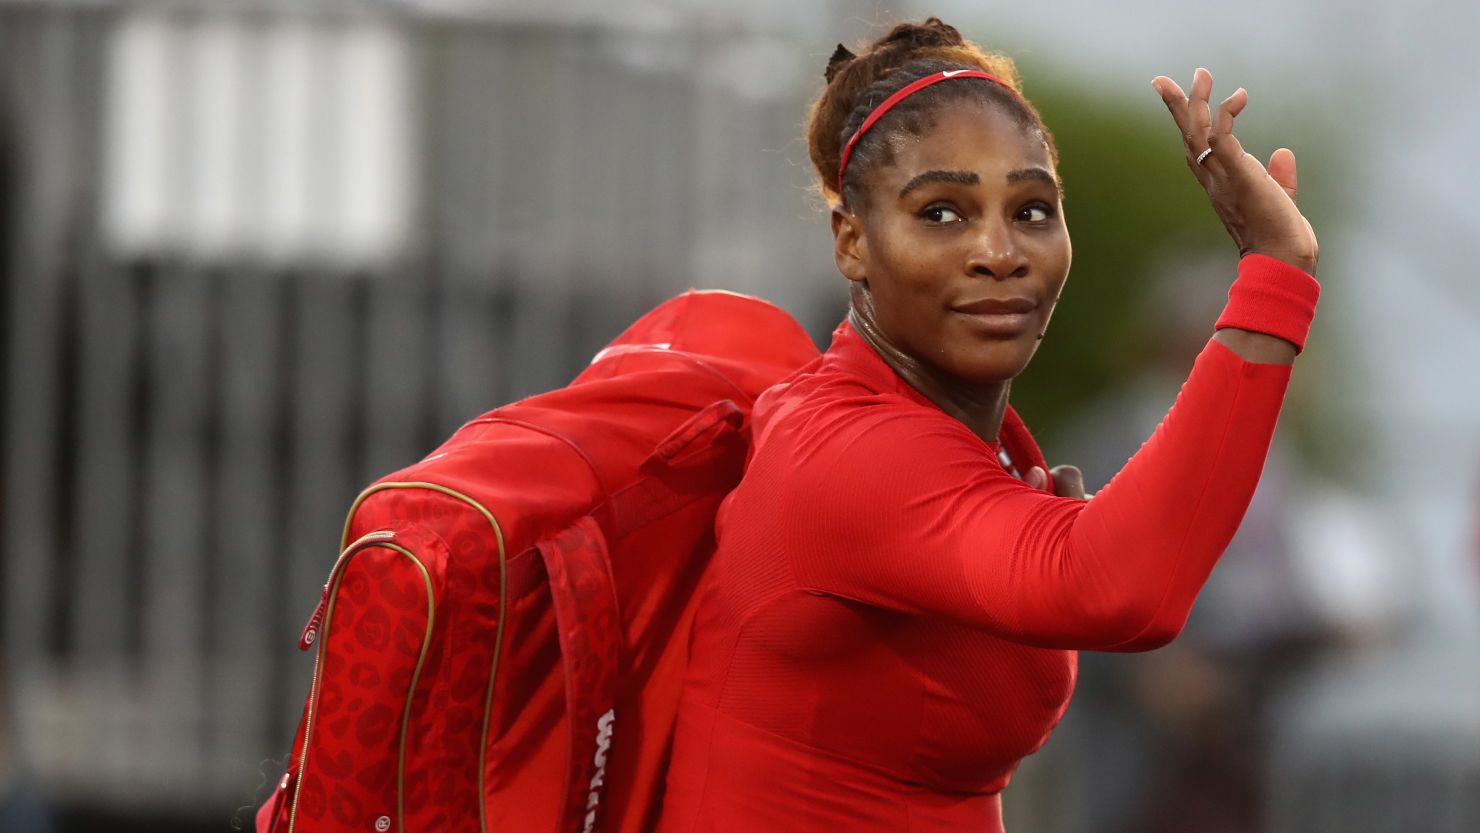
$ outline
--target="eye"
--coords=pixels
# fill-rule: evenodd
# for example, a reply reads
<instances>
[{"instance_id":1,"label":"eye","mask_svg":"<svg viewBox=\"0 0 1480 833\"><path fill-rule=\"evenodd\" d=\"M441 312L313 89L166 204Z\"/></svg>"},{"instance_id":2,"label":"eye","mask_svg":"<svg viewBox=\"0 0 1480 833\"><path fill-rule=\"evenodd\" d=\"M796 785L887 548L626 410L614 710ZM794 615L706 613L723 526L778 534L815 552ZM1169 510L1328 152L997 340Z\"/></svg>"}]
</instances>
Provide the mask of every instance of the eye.
<instances>
[{"instance_id":1,"label":"eye","mask_svg":"<svg viewBox=\"0 0 1480 833\"><path fill-rule=\"evenodd\" d=\"M1052 207L1041 203L1036 203L1023 207L1019 212L1019 217L1028 222L1045 222L1054 216L1054 211Z\"/></svg>"},{"instance_id":2,"label":"eye","mask_svg":"<svg viewBox=\"0 0 1480 833\"><path fill-rule=\"evenodd\" d=\"M925 209L921 214L924 219L933 224L943 225L958 222L962 219L961 215L949 206L935 205Z\"/></svg>"}]
</instances>

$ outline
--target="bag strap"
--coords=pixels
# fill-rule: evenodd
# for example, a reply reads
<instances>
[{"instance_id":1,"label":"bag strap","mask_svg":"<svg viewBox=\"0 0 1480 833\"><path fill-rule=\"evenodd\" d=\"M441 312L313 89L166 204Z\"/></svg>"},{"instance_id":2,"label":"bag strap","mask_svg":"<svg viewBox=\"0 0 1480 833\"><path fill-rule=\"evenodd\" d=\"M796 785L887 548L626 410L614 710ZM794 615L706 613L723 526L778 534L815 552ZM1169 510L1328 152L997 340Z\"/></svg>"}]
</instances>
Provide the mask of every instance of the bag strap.
<instances>
[{"instance_id":1,"label":"bag strap","mask_svg":"<svg viewBox=\"0 0 1480 833\"><path fill-rule=\"evenodd\" d=\"M566 712L568 720L569 758L559 833L592 832L605 776L605 767L614 723L622 633L610 564L603 536L593 517L587 516L560 534L538 545L548 578L555 613L565 685Z\"/></svg>"},{"instance_id":2,"label":"bag strap","mask_svg":"<svg viewBox=\"0 0 1480 833\"><path fill-rule=\"evenodd\" d=\"M675 481L682 470L713 461L715 448L725 438L743 430L746 416L735 402L727 399L714 402L697 412L661 441L639 469L640 475L637 480L613 494L594 514L604 520L613 541L679 510L695 500L696 494ZM698 484L699 489L713 484Z\"/></svg>"},{"instance_id":3,"label":"bag strap","mask_svg":"<svg viewBox=\"0 0 1480 833\"><path fill-rule=\"evenodd\" d=\"M638 479L561 533L537 546L548 578L558 629L569 731L569 759L559 833L593 833L614 726L623 632L603 527L610 532L612 541L683 508L712 489L712 478L698 489L685 488L682 471L713 460L714 447L723 439L743 429L745 415L733 401L721 400L700 410L667 436L641 465Z\"/></svg>"}]
</instances>

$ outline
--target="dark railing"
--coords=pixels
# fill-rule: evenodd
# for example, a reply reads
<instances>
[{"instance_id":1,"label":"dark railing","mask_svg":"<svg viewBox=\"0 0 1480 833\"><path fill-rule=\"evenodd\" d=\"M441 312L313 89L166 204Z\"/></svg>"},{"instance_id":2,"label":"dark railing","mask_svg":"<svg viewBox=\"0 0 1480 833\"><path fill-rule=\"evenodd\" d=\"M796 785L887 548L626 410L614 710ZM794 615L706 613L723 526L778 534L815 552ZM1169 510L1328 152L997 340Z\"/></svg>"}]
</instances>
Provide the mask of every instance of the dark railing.
<instances>
[{"instance_id":1,"label":"dark railing","mask_svg":"<svg viewBox=\"0 0 1480 833\"><path fill-rule=\"evenodd\" d=\"M12 754L61 800L195 811L247 803L262 760L287 752L311 665L293 646L334 557L341 518L361 484L418 458L463 421L504 402L560 384L645 308L694 284L749 291L777 300L825 332L842 309L821 215L807 203L804 147L797 137L803 92L753 96L692 70L710 45L745 41L738 33L620 34L581 26L393 18L411 59L414 197L405 246L370 265L310 254L286 258L181 245L121 248L107 230L109 49L132 4L0 4L0 123L9 129L6 253L3 667L11 703ZM154 4L149 9L183 31L225 13ZM362 24L366 11L327 14L319 3L314 31ZM239 18L247 37L291 11Z\"/></svg>"}]
</instances>

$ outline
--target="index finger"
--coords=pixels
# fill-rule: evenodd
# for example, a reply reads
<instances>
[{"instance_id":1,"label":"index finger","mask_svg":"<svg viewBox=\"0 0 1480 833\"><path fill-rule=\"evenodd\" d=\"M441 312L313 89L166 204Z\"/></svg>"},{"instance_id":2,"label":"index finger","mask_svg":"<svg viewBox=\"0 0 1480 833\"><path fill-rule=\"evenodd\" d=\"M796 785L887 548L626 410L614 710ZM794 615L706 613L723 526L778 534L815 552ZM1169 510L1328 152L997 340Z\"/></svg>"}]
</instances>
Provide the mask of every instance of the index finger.
<instances>
[{"instance_id":1,"label":"index finger","mask_svg":"<svg viewBox=\"0 0 1480 833\"><path fill-rule=\"evenodd\" d=\"M1167 107L1184 138L1188 135L1187 114L1188 101L1185 93L1180 86L1172 79L1166 76L1157 76L1152 82L1153 87L1158 93Z\"/></svg>"}]
</instances>

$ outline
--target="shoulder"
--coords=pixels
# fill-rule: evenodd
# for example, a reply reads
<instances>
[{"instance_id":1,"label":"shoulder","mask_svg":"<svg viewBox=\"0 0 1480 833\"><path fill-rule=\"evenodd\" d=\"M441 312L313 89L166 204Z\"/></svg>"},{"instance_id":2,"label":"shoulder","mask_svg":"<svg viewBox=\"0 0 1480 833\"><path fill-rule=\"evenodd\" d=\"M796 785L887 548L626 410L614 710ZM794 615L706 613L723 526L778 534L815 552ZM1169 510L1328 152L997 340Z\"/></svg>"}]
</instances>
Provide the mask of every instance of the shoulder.
<instances>
[{"instance_id":1,"label":"shoulder","mask_svg":"<svg viewBox=\"0 0 1480 833\"><path fill-rule=\"evenodd\" d=\"M859 487L872 492L915 488L931 482L967 482L985 477L1009 477L998 462L996 451L957 420L938 409L895 393L841 389L779 396L768 420L758 429L755 476L769 480L803 504L807 495L848 493Z\"/></svg>"},{"instance_id":2,"label":"shoulder","mask_svg":"<svg viewBox=\"0 0 1480 833\"><path fill-rule=\"evenodd\" d=\"M868 434L921 430L971 434L962 424L935 407L919 403L898 392L882 390L845 375L820 373L796 378L766 390L755 404L755 424L758 444L790 440L811 445L817 443L832 444L840 439Z\"/></svg>"}]
</instances>

